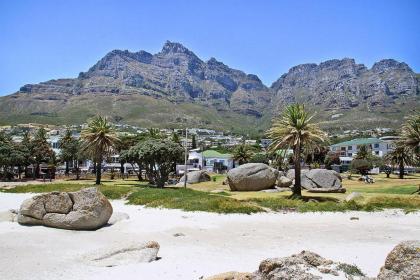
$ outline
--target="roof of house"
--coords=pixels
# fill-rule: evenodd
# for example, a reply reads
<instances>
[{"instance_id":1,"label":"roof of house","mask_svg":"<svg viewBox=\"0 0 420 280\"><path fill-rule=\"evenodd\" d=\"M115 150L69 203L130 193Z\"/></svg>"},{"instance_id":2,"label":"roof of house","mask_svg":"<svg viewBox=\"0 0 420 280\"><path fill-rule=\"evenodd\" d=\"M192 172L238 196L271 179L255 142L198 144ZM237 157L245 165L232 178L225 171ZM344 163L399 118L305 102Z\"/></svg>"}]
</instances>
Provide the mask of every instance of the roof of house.
<instances>
[{"instance_id":1,"label":"roof of house","mask_svg":"<svg viewBox=\"0 0 420 280\"><path fill-rule=\"evenodd\" d=\"M359 145L365 145L379 143L383 141L377 138L357 138L351 140L339 143L330 146L342 146Z\"/></svg>"},{"instance_id":2,"label":"roof of house","mask_svg":"<svg viewBox=\"0 0 420 280\"><path fill-rule=\"evenodd\" d=\"M218 152L214 150L207 150L202 152L203 157L208 158L232 158L232 155L230 154L223 154Z\"/></svg>"}]
</instances>

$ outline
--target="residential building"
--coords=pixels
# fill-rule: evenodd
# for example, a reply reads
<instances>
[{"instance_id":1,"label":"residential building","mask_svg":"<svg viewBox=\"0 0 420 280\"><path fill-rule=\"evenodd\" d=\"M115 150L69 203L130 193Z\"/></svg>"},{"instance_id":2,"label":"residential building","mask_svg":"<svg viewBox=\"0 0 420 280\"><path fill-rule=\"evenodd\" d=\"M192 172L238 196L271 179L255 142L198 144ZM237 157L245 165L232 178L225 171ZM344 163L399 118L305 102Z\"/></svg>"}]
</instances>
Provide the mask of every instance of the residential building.
<instances>
[{"instance_id":1,"label":"residential building","mask_svg":"<svg viewBox=\"0 0 420 280\"><path fill-rule=\"evenodd\" d=\"M340 157L353 158L356 156L361 146L366 145L372 152L372 154L377 156L382 157L388 153L389 151L393 150L393 142L395 139L395 135L394 137L372 138L359 138L335 144L330 146L330 150L334 152L339 152Z\"/></svg>"}]
</instances>

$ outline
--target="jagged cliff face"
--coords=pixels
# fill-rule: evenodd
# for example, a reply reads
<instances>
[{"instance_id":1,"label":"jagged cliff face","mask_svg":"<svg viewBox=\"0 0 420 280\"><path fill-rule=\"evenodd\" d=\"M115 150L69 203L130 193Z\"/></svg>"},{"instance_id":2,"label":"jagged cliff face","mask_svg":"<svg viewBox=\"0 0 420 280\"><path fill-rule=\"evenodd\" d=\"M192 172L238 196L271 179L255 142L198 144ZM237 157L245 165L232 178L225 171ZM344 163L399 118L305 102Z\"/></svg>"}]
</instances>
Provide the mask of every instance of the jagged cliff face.
<instances>
[{"instance_id":1,"label":"jagged cliff face","mask_svg":"<svg viewBox=\"0 0 420 280\"><path fill-rule=\"evenodd\" d=\"M270 101L270 92L255 75L247 75L241 71L232 69L213 58L206 62L198 58L195 54L179 43L167 42L159 53L153 55L144 51L134 52L115 50L109 53L86 72L80 74L77 79L69 80L56 80L36 85L27 85L21 88L20 92L41 94L46 93L57 93L71 95L89 95L100 94L121 95L138 94L172 102L176 104L187 102L210 106L219 111L231 110L238 113L258 117L262 117L262 112Z\"/></svg>"},{"instance_id":2,"label":"jagged cliff face","mask_svg":"<svg viewBox=\"0 0 420 280\"><path fill-rule=\"evenodd\" d=\"M415 97L419 94L418 82L415 73L404 63L400 63L394 60L383 60L376 62L370 70L362 64L356 64L353 59L345 59L341 60L331 60L318 64L305 64L293 67L277 81L273 83L272 88L275 92L275 100L280 104L295 102L300 97L306 99L306 102L321 106L327 109L347 109L365 104L371 107L389 107L396 103L396 99Z\"/></svg>"},{"instance_id":3,"label":"jagged cliff face","mask_svg":"<svg viewBox=\"0 0 420 280\"><path fill-rule=\"evenodd\" d=\"M365 122L379 123L383 122L387 125L393 126L393 122L401 122L401 114L410 109L419 107L419 83L416 75L407 64L398 62L392 59L382 60L376 63L369 69L362 64L356 64L353 59L344 59L340 60L331 60L318 64L304 64L293 67L273 84L271 88L274 92L273 100L274 108L278 109L290 103L299 102L305 103L314 110L320 112L323 120L328 123L344 123L349 120L354 123L353 128L356 128ZM391 118L387 120L387 116L381 116L381 114L393 114L399 116L395 119ZM355 113L360 112L360 114L355 114L349 118L349 112Z\"/></svg>"},{"instance_id":4,"label":"jagged cliff face","mask_svg":"<svg viewBox=\"0 0 420 280\"><path fill-rule=\"evenodd\" d=\"M213 58L205 62L179 43L166 42L159 54L151 54L145 51L133 52L117 50L111 51L86 72L81 72L77 78L53 80L39 84L23 86L17 93L0 98L0 123L38 122L45 123L83 123L88 118L98 113L106 115L117 121L151 127L155 126L168 127L191 126L208 127L226 130L263 132L270 124L270 119L281 111L288 104L298 102L307 104L310 109L317 112L323 126L339 129L383 127L398 127L404 116L412 109L419 109L419 98L420 88L417 75L405 64L390 59L377 62L369 69L361 64L356 64L353 59L331 60L318 64L306 64L295 66L282 76L269 88L262 84L258 77L229 67Z\"/></svg>"}]
</instances>

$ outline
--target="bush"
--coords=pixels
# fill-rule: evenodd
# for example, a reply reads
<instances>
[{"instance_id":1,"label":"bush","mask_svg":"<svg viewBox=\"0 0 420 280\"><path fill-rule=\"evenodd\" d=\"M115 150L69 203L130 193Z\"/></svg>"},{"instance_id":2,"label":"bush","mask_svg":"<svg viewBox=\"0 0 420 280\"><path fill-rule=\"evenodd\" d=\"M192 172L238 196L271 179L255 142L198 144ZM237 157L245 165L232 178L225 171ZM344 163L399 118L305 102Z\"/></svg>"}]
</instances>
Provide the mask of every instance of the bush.
<instances>
[{"instance_id":1,"label":"bush","mask_svg":"<svg viewBox=\"0 0 420 280\"><path fill-rule=\"evenodd\" d=\"M364 175L368 174L369 170L373 169L372 168L372 163L369 161L365 159L355 159L351 162L350 169L363 175Z\"/></svg>"}]
</instances>

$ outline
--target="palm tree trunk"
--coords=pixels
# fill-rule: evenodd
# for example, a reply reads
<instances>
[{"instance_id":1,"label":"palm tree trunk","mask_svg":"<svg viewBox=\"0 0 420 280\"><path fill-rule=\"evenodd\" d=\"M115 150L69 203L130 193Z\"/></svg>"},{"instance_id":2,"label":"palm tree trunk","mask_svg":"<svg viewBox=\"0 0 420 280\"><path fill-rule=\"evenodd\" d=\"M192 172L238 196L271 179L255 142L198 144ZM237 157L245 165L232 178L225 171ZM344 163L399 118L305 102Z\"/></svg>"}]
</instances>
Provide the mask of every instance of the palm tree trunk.
<instances>
[{"instance_id":1,"label":"palm tree trunk","mask_svg":"<svg viewBox=\"0 0 420 280\"><path fill-rule=\"evenodd\" d=\"M399 166L399 177L400 179L404 179L404 162L402 161L400 161Z\"/></svg>"},{"instance_id":2,"label":"palm tree trunk","mask_svg":"<svg viewBox=\"0 0 420 280\"><path fill-rule=\"evenodd\" d=\"M96 183L94 184L99 185L101 184L101 170L102 158L100 158L97 163L96 168Z\"/></svg>"},{"instance_id":3,"label":"palm tree trunk","mask_svg":"<svg viewBox=\"0 0 420 280\"><path fill-rule=\"evenodd\" d=\"M295 198L299 198L302 196L301 191L301 174L300 155L300 144L296 145L294 153L294 157L295 177L295 184L294 184L292 197Z\"/></svg>"}]
</instances>

